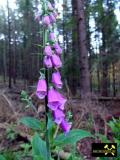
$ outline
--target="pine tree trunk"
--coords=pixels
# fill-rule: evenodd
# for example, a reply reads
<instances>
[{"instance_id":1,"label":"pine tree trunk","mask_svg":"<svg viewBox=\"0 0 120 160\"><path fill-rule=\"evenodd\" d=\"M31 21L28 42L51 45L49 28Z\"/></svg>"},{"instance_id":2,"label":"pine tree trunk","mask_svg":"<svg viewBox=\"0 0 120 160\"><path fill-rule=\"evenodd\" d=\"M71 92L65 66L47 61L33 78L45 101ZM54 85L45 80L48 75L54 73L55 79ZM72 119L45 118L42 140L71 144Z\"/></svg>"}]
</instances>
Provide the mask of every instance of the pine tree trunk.
<instances>
[{"instance_id":1,"label":"pine tree trunk","mask_svg":"<svg viewBox=\"0 0 120 160\"><path fill-rule=\"evenodd\" d=\"M101 91L101 95L104 96L108 96L108 69L107 58L107 54L109 54L105 51L106 49L106 45L105 38L106 40L104 25L103 23L102 30L102 44L103 42L101 54L102 60L102 78Z\"/></svg>"},{"instance_id":2,"label":"pine tree trunk","mask_svg":"<svg viewBox=\"0 0 120 160\"><path fill-rule=\"evenodd\" d=\"M79 54L80 70L80 85L81 93L81 97L85 97L89 92L90 94L90 77L89 73L88 60L88 52L86 44L87 43L86 38L86 32L85 23L84 6L84 1L82 0L77 0L77 6L78 22L78 33L79 49Z\"/></svg>"},{"instance_id":3,"label":"pine tree trunk","mask_svg":"<svg viewBox=\"0 0 120 160\"><path fill-rule=\"evenodd\" d=\"M97 89L99 94L100 90L100 74L99 65L97 68L97 76L98 88Z\"/></svg>"},{"instance_id":4,"label":"pine tree trunk","mask_svg":"<svg viewBox=\"0 0 120 160\"><path fill-rule=\"evenodd\" d=\"M72 57L73 55L72 59L73 63L72 64L72 70L71 85L71 90L73 95L77 94L76 93L77 85L77 76L76 72L79 61L78 63L78 44L77 39L78 41L77 34L77 25L75 25L74 27L73 25L72 34ZM77 2L76 0L72 0L72 16L74 20L74 23L78 22L77 21Z\"/></svg>"},{"instance_id":5,"label":"pine tree trunk","mask_svg":"<svg viewBox=\"0 0 120 160\"><path fill-rule=\"evenodd\" d=\"M15 86L16 83L16 33L14 32L14 43L13 56L13 82ZM16 30L16 24L15 23L16 23L14 19L14 31Z\"/></svg>"},{"instance_id":6,"label":"pine tree trunk","mask_svg":"<svg viewBox=\"0 0 120 160\"><path fill-rule=\"evenodd\" d=\"M4 43L4 47L3 60L3 75L4 83L6 83L7 72L6 61L6 50L7 46L6 43L6 39Z\"/></svg>"},{"instance_id":7,"label":"pine tree trunk","mask_svg":"<svg viewBox=\"0 0 120 160\"><path fill-rule=\"evenodd\" d=\"M113 81L112 85L113 91L113 96L116 96L116 91L115 82L116 84L115 75L115 65L113 61L112 66L112 80L113 78L112 82Z\"/></svg>"},{"instance_id":8,"label":"pine tree trunk","mask_svg":"<svg viewBox=\"0 0 120 160\"><path fill-rule=\"evenodd\" d=\"M12 72L12 66L11 68L12 64L11 50L11 28L10 15L9 4L8 0L7 0L7 4L8 16L8 51L9 55L8 53L9 57L9 88L13 87L12 86L11 82L12 83L11 81L12 75L11 76Z\"/></svg>"}]
</instances>

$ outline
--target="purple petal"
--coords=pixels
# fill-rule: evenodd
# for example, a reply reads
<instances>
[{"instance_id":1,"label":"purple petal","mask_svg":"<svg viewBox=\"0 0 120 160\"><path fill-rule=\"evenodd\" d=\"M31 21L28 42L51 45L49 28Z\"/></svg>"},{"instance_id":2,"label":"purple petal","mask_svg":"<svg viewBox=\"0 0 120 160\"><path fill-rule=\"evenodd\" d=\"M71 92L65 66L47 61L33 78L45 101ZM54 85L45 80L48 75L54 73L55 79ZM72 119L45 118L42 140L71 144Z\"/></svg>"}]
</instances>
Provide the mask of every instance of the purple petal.
<instances>
[{"instance_id":1,"label":"purple petal","mask_svg":"<svg viewBox=\"0 0 120 160\"><path fill-rule=\"evenodd\" d=\"M62 63L59 56L55 54L53 55L52 56L52 62L54 67L56 68L60 68L62 65Z\"/></svg>"},{"instance_id":2,"label":"purple petal","mask_svg":"<svg viewBox=\"0 0 120 160\"><path fill-rule=\"evenodd\" d=\"M53 32L52 31L49 35L49 39L52 41L56 40L55 39L55 36Z\"/></svg>"},{"instance_id":3,"label":"purple petal","mask_svg":"<svg viewBox=\"0 0 120 160\"><path fill-rule=\"evenodd\" d=\"M70 122L69 124L66 120L63 120L60 125L60 126L66 135L70 130L71 126Z\"/></svg>"},{"instance_id":4,"label":"purple petal","mask_svg":"<svg viewBox=\"0 0 120 160\"><path fill-rule=\"evenodd\" d=\"M58 55L62 54L62 50L58 43L57 42L52 46L54 47L56 52Z\"/></svg>"},{"instance_id":5,"label":"purple petal","mask_svg":"<svg viewBox=\"0 0 120 160\"><path fill-rule=\"evenodd\" d=\"M53 14L55 17L56 19L58 15L58 14L55 10L53 13Z\"/></svg>"},{"instance_id":6,"label":"purple petal","mask_svg":"<svg viewBox=\"0 0 120 160\"><path fill-rule=\"evenodd\" d=\"M56 22L56 18L55 18L54 14L50 14L49 19L50 17L50 22L52 23Z\"/></svg>"},{"instance_id":7,"label":"purple petal","mask_svg":"<svg viewBox=\"0 0 120 160\"><path fill-rule=\"evenodd\" d=\"M65 99L63 95L62 95L58 92L57 91L57 95L59 99L59 104L58 108L62 110L64 110L65 102L66 104L67 99Z\"/></svg>"},{"instance_id":8,"label":"purple petal","mask_svg":"<svg viewBox=\"0 0 120 160\"><path fill-rule=\"evenodd\" d=\"M62 111L58 109L54 111L53 114L54 119L55 123L60 124L63 120L65 116L63 112L64 111Z\"/></svg>"},{"instance_id":9,"label":"purple petal","mask_svg":"<svg viewBox=\"0 0 120 160\"><path fill-rule=\"evenodd\" d=\"M52 75L52 83L58 88L62 88L62 84L63 86L61 79L60 73L58 72L54 72Z\"/></svg>"},{"instance_id":10,"label":"purple petal","mask_svg":"<svg viewBox=\"0 0 120 160\"><path fill-rule=\"evenodd\" d=\"M51 3L49 2L48 1L48 5L47 5L49 10L52 11L54 9Z\"/></svg>"},{"instance_id":11,"label":"purple petal","mask_svg":"<svg viewBox=\"0 0 120 160\"><path fill-rule=\"evenodd\" d=\"M48 107L52 110L56 110L60 104L59 99L57 92L54 88L50 88L48 92Z\"/></svg>"},{"instance_id":12,"label":"purple petal","mask_svg":"<svg viewBox=\"0 0 120 160\"><path fill-rule=\"evenodd\" d=\"M50 45L46 45L48 46L45 46L44 53L46 56L52 56L52 50Z\"/></svg>"},{"instance_id":13,"label":"purple petal","mask_svg":"<svg viewBox=\"0 0 120 160\"><path fill-rule=\"evenodd\" d=\"M43 60L44 65L48 68L52 68L52 65L51 58L47 56L45 56Z\"/></svg>"},{"instance_id":14,"label":"purple petal","mask_svg":"<svg viewBox=\"0 0 120 160\"><path fill-rule=\"evenodd\" d=\"M51 23L49 16L44 16L43 19L43 24L47 26L49 26Z\"/></svg>"},{"instance_id":15,"label":"purple petal","mask_svg":"<svg viewBox=\"0 0 120 160\"><path fill-rule=\"evenodd\" d=\"M45 98L45 97L47 93L47 85L45 79L39 79L37 86L36 95L39 96L37 97L41 99Z\"/></svg>"}]
</instances>

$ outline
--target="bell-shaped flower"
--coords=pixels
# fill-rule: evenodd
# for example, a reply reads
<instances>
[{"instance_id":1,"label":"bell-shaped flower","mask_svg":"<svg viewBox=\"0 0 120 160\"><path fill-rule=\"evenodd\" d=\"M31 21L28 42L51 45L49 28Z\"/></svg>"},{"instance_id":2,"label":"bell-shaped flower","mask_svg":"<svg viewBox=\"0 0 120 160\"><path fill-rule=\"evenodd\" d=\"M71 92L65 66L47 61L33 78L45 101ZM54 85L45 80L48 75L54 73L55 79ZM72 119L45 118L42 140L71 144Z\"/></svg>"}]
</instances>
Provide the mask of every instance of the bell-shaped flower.
<instances>
[{"instance_id":1,"label":"bell-shaped flower","mask_svg":"<svg viewBox=\"0 0 120 160\"><path fill-rule=\"evenodd\" d=\"M48 92L48 107L52 110L61 109L59 110L64 110L64 107L67 100L58 92L53 88L50 88Z\"/></svg>"},{"instance_id":2,"label":"bell-shaped flower","mask_svg":"<svg viewBox=\"0 0 120 160\"><path fill-rule=\"evenodd\" d=\"M58 55L62 54L62 50L58 43L57 42L52 46L54 47L56 52Z\"/></svg>"},{"instance_id":3,"label":"bell-shaped flower","mask_svg":"<svg viewBox=\"0 0 120 160\"><path fill-rule=\"evenodd\" d=\"M50 20L51 23L55 23L56 22L56 18L55 18L54 14L51 13L49 16Z\"/></svg>"},{"instance_id":4,"label":"bell-shaped flower","mask_svg":"<svg viewBox=\"0 0 120 160\"><path fill-rule=\"evenodd\" d=\"M47 15L43 17L43 23L45 26L49 26L51 24L50 17Z\"/></svg>"},{"instance_id":5,"label":"bell-shaped flower","mask_svg":"<svg viewBox=\"0 0 120 160\"><path fill-rule=\"evenodd\" d=\"M52 50L50 45L46 45L48 46L45 46L44 53L46 56L52 56Z\"/></svg>"},{"instance_id":6,"label":"bell-shaped flower","mask_svg":"<svg viewBox=\"0 0 120 160\"><path fill-rule=\"evenodd\" d=\"M47 5L48 6L48 10L53 11L54 8L53 7L51 3L49 1Z\"/></svg>"},{"instance_id":7,"label":"bell-shaped flower","mask_svg":"<svg viewBox=\"0 0 120 160\"><path fill-rule=\"evenodd\" d=\"M52 75L52 83L58 88L62 88L63 82L62 84L60 73L58 72L54 72Z\"/></svg>"},{"instance_id":8,"label":"bell-shaped flower","mask_svg":"<svg viewBox=\"0 0 120 160\"><path fill-rule=\"evenodd\" d=\"M52 63L55 68L60 68L62 65L62 63L59 56L55 54L53 54L52 57Z\"/></svg>"},{"instance_id":9,"label":"bell-shaped flower","mask_svg":"<svg viewBox=\"0 0 120 160\"><path fill-rule=\"evenodd\" d=\"M64 110L64 107L67 100L68 99L64 98L64 96L59 93L60 92L57 92L58 100L59 98L59 103L58 108L62 110Z\"/></svg>"},{"instance_id":10,"label":"bell-shaped flower","mask_svg":"<svg viewBox=\"0 0 120 160\"><path fill-rule=\"evenodd\" d=\"M60 125L60 126L66 135L70 130L71 126L71 125L72 124L63 119Z\"/></svg>"},{"instance_id":11,"label":"bell-shaped flower","mask_svg":"<svg viewBox=\"0 0 120 160\"><path fill-rule=\"evenodd\" d=\"M54 41L55 40L55 36L53 32L52 31L49 35L49 40Z\"/></svg>"},{"instance_id":12,"label":"bell-shaped flower","mask_svg":"<svg viewBox=\"0 0 120 160\"><path fill-rule=\"evenodd\" d=\"M59 100L58 93L54 88L50 88L48 92L48 106L52 111L53 109L53 111L57 109L60 104Z\"/></svg>"},{"instance_id":13,"label":"bell-shaped flower","mask_svg":"<svg viewBox=\"0 0 120 160\"><path fill-rule=\"evenodd\" d=\"M45 56L43 60L43 62L46 68L52 68L52 64L51 59L49 56Z\"/></svg>"},{"instance_id":14,"label":"bell-shaped flower","mask_svg":"<svg viewBox=\"0 0 120 160\"><path fill-rule=\"evenodd\" d=\"M56 124L60 124L63 120L65 116L65 114L63 113L64 112L59 109L58 109L54 111L53 110L53 114L54 120Z\"/></svg>"},{"instance_id":15,"label":"bell-shaped flower","mask_svg":"<svg viewBox=\"0 0 120 160\"><path fill-rule=\"evenodd\" d=\"M45 79L39 79L37 86L36 94L39 99L41 99L45 98L45 97L47 94L47 85Z\"/></svg>"}]
</instances>

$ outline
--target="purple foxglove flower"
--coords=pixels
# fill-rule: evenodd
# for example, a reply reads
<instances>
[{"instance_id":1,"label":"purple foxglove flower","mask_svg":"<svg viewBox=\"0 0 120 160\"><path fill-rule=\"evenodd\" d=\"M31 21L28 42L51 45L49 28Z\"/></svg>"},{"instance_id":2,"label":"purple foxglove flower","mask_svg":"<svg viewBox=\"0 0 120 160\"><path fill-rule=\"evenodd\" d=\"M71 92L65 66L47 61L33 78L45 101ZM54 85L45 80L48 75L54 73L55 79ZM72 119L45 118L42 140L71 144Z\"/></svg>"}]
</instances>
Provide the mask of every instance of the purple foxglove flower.
<instances>
[{"instance_id":1,"label":"purple foxglove flower","mask_svg":"<svg viewBox=\"0 0 120 160\"><path fill-rule=\"evenodd\" d=\"M45 97L47 94L47 85L45 79L39 79L37 86L36 94L39 99L41 99L45 98Z\"/></svg>"},{"instance_id":2,"label":"purple foxglove flower","mask_svg":"<svg viewBox=\"0 0 120 160\"><path fill-rule=\"evenodd\" d=\"M52 83L58 88L62 88L62 84L61 77L59 72L54 72L52 75Z\"/></svg>"},{"instance_id":3,"label":"purple foxglove flower","mask_svg":"<svg viewBox=\"0 0 120 160\"><path fill-rule=\"evenodd\" d=\"M53 88L50 88L48 92L48 106L51 110L55 110L59 108L59 109L64 110L64 106L67 100L58 92Z\"/></svg>"},{"instance_id":4,"label":"purple foxglove flower","mask_svg":"<svg viewBox=\"0 0 120 160\"><path fill-rule=\"evenodd\" d=\"M50 88L48 92L48 107L52 110L56 110L60 104L58 94L56 93L58 93L54 88Z\"/></svg>"},{"instance_id":5,"label":"purple foxglove flower","mask_svg":"<svg viewBox=\"0 0 120 160\"><path fill-rule=\"evenodd\" d=\"M44 65L48 68L52 68L52 65L51 58L47 56L45 56L43 60Z\"/></svg>"},{"instance_id":6,"label":"purple foxglove flower","mask_svg":"<svg viewBox=\"0 0 120 160\"><path fill-rule=\"evenodd\" d=\"M70 122L69 124L66 120L63 120L60 125L60 126L66 135L70 130L71 126Z\"/></svg>"},{"instance_id":7,"label":"purple foxglove flower","mask_svg":"<svg viewBox=\"0 0 120 160\"><path fill-rule=\"evenodd\" d=\"M58 92L57 92L59 100L59 103L58 108L62 110L64 110L64 107L67 100L65 99L63 95L62 95Z\"/></svg>"},{"instance_id":8,"label":"purple foxglove flower","mask_svg":"<svg viewBox=\"0 0 120 160\"><path fill-rule=\"evenodd\" d=\"M53 14L55 17L56 19L58 15L58 14L55 10L53 13Z\"/></svg>"},{"instance_id":9,"label":"purple foxglove flower","mask_svg":"<svg viewBox=\"0 0 120 160\"><path fill-rule=\"evenodd\" d=\"M52 41L56 40L55 39L55 36L53 32L52 31L49 35L49 39Z\"/></svg>"},{"instance_id":10,"label":"purple foxglove flower","mask_svg":"<svg viewBox=\"0 0 120 160\"><path fill-rule=\"evenodd\" d=\"M47 15L48 16L44 16L43 19L43 24L47 26L49 26L51 23L49 16Z\"/></svg>"},{"instance_id":11,"label":"purple foxglove flower","mask_svg":"<svg viewBox=\"0 0 120 160\"><path fill-rule=\"evenodd\" d=\"M57 42L52 46L54 47L56 52L58 55L62 54L62 50L58 43Z\"/></svg>"},{"instance_id":12,"label":"purple foxglove flower","mask_svg":"<svg viewBox=\"0 0 120 160\"><path fill-rule=\"evenodd\" d=\"M56 22L56 18L55 18L54 14L50 14L49 19L50 17L50 22L52 23Z\"/></svg>"},{"instance_id":13,"label":"purple foxglove flower","mask_svg":"<svg viewBox=\"0 0 120 160\"><path fill-rule=\"evenodd\" d=\"M52 63L55 68L60 68L62 65L62 63L59 56L55 54L53 54L52 57Z\"/></svg>"},{"instance_id":14,"label":"purple foxglove flower","mask_svg":"<svg viewBox=\"0 0 120 160\"><path fill-rule=\"evenodd\" d=\"M50 45L47 45L44 50L44 54L47 56L52 56L52 50Z\"/></svg>"},{"instance_id":15,"label":"purple foxglove flower","mask_svg":"<svg viewBox=\"0 0 120 160\"><path fill-rule=\"evenodd\" d=\"M62 111L58 109L54 111L53 110L53 115L55 123L60 124L63 120L65 116L63 112L64 111Z\"/></svg>"},{"instance_id":16,"label":"purple foxglove flower","mask_svg":"<svg viewBox=\"0 0 120 160\"><path fill-rule=\"evenodd\" d=\"M48 1L48 5L47 5L49 10L52 11L53 11L54 8L53 7L51 3L49 2Z\"/></svg>"}]
</instances>

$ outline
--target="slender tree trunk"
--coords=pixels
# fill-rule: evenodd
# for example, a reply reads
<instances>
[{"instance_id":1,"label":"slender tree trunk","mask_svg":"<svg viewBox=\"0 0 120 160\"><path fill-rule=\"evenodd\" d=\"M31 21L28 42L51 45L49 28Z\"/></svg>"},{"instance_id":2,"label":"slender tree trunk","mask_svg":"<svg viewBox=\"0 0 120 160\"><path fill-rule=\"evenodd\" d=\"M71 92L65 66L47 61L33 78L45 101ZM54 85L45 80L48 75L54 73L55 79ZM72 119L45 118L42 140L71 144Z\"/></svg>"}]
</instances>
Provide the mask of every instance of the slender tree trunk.
<instances>
[{"instance_id":1,"label":"slender tree trunk","mask_svg":"<svg viewBox=\"0 0 120 160\"><path fill-rule=\"evenodd\" d=\"M6 43L6 39L4 43L4 47L3 60L3 75L4 83L6 83L7 72L6 61L6 50L7 46Z\"/></svg>"},{"instance_id":2,"label":"slender tree trunk","mask_svg":"<svg viewBox=\"0 0 120 160\"><path fill-rule=\"evenodd\" d=\"M97 68L97 75L98 87L98 94L100 91L100 74L99 65Z\"/></svg>"},{"instance_id":3,"label":"slender tree trunk","mask_svg":"<svg viewBox=\"0 0 120 160\"><path fill-rule=\"evenodd\" d=\"M64 5L63 14L63 38L64 52L64 58L63 59L65 63L66 56L67 58L66 49L66 41L65 28L65 22L66 8L66 0L63 0L63 7Z\"/></svg>"},{"instance_id":4,"label":"slender tree trunk","mask_svg":"<svg viewBox=\"0 0 120 160\"><path fill-rule=\"evenodd\" d=\"M90 22L90 10L89 12L90 4L91 0L86 0L88 1L85 1L86 10L85 14L86 18L86 23L87 37L87 47L89 54L89 63L90 77L90 89L91 93L93 89L92 86L92 77L93 79L92 70L92 58L93 52L91 48L92 48L91 41L91 32L90 27L91 29Z\"/></svg>"},{"instance_id":5,"label":"slender tree trunk","mask_svg":"<svg viewBox=\"0 0 120 160\"><path fill-rule=\"evenodd\" d=\"M104 96L108 96L108 69L107 58L107 54L109 54L105 51L106 49L106 45L105 38L106 40L104 25L103 23L102 30L102 44L103 42L101 54L102 60L102 78L101 91L101 95Z\"/></svg>"},{"instance_id":6,"label":"slender tree trunk","mask_svg":"<svg viewBox=\"0 0 120 160\"><path fill-rule=\"evenodd\" d=\"M16 33L14 32L14 45L13 58L13 83L16 84ZM16 30L15 19L14 21L14 31Z\"/></svg>"},{"instance_id":7,"label":"slender tree trunk","mask_svg":"<svg viewBox=\"0 0 120 160\"><path fill-rule=\"evenodd\" d=\"M88 60L88 52L86 44L87 43L86 38L86 33L85 22L84 7L84 1L82 0L77 0L77 6L78 22L78 32L79 48L79 53L80 57L79 55L80 69L80 85L81 93L81 97L85 97L90 91L90 77L89 73Z\"/></svg>"},{"instance_id":8,"label":"slender tree trunk","mask_svg":"<svg viewBox=\"0 0 120 160\"><path fill-rule=\"evenodd\" d=\"M72 60L73 62L72 66L72 70L71 85L71 90L73 95L77 94L76 93L77 85L77 74L76 72L79 61L78 63L78 44L77 39L78 41L77 34L77 25L75 25L74 27L73 25L72 34ZM72 0L72 16L75 24L77 21L77 2L76 0Z\"/></svg>"},{"instance_id":9,"label":"slender tree trunk","mask_svg":"<svg viewBox=\"0 0 120 160\"><path fill-rule=\"evenodd\" d=\"M11 68L12 70L11 64L12 66L11 62L12 64L11 50L11 28L10 15L9 2L8 0L7 0L7 4L8 16L8 45L9 59L9 88L13 87L12 86L11 80L12 76L11 73L12 75L12 71Z\"/></svg>"},{"instance_id":10,"label":"slender tree trunk","mask_svg":"<svg viewBox=\"0 0 120 160\"><path fill-rule=\"evenodd\" d=\"M115 65L113 61L112 66L112 80L113 78L112 82L113 80L112 84L113 92L113 96L116 96L116 91L115 82L116 84L115 75Z\"/></svg>"}]
</instances>

